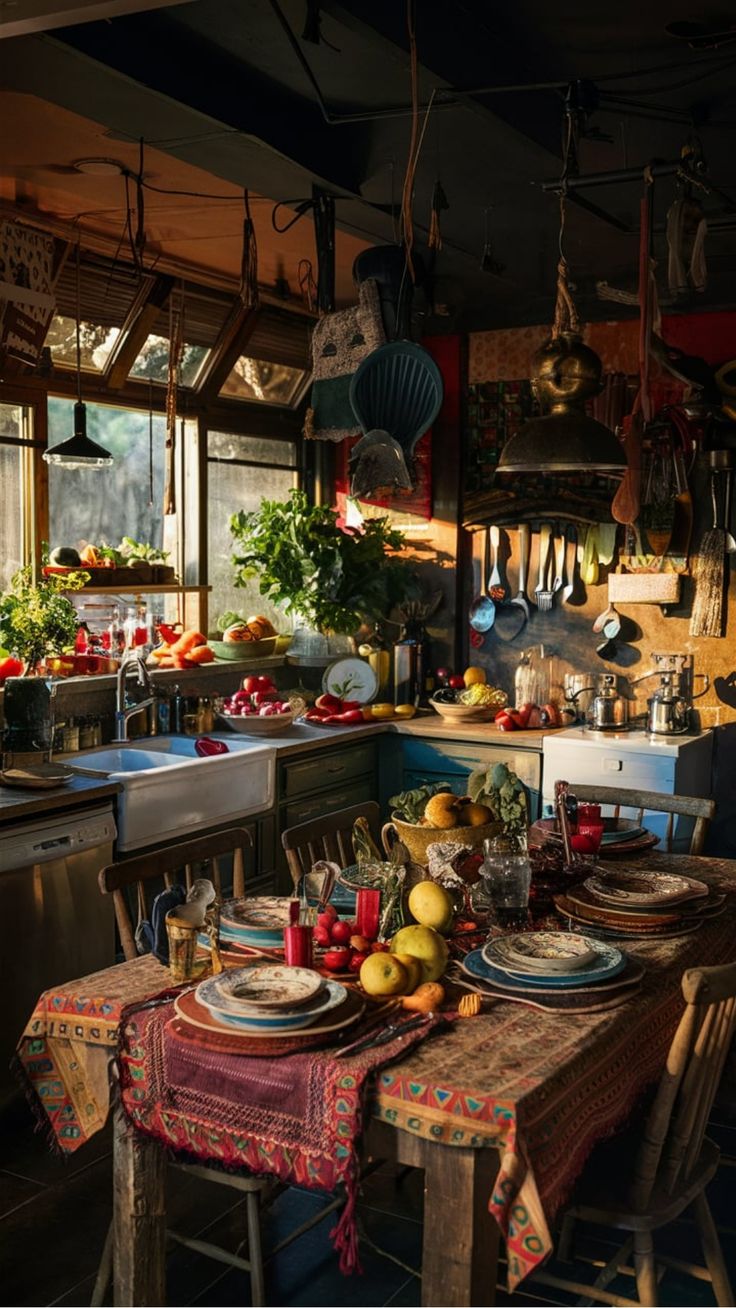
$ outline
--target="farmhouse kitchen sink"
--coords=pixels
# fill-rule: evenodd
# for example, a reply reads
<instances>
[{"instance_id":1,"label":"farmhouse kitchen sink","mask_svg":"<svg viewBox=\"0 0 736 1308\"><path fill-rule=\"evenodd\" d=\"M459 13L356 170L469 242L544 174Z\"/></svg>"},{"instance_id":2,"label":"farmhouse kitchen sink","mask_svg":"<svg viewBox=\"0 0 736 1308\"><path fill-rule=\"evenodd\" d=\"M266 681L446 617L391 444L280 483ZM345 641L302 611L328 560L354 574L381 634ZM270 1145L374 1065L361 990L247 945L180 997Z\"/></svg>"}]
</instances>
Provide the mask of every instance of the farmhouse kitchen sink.
<instances>
[{"instance_id":1,"label":"farmhouse kitchen sink","mask_svg":"<svg viewBox=\"0 0 736 1308\"><path fill-rule=\"evenodd\" d=\"M81 772L108 777L123 786L117 800L118 850L132 850L186 836L190 833L230 821L237 823L247 816L270 808L274 802L276 749L272 746L227 737L228 753L203 757L196 755L194 738L175 736L157 736L74 756L69 765Z\"/></svg>"}]
</instances>

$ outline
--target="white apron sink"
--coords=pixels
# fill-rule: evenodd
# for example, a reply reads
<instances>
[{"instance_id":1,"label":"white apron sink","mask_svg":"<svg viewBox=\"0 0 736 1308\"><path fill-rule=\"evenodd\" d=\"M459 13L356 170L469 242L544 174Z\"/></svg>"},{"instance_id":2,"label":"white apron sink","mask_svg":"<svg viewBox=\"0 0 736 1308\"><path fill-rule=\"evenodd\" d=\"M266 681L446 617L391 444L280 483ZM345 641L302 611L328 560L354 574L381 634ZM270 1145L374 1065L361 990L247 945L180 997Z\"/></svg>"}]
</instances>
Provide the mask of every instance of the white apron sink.
<instances>
[{"instance_id":1,"label":"white apron sink","mask_svg":"<svg viewBox=\"0 0 736 1308\"><path fill-rule=\"evenodd\" d=\"M123 787L117 798L118 851L128 851L188 837L190 833L229 822L238 823L248 816L268 809L274 804L276 751L273 746L227 737L228 753L203 757L196 754L194 737L159 736L76 755L69 765L85 773L108 777Z\"/></svg>"}]
</instances>

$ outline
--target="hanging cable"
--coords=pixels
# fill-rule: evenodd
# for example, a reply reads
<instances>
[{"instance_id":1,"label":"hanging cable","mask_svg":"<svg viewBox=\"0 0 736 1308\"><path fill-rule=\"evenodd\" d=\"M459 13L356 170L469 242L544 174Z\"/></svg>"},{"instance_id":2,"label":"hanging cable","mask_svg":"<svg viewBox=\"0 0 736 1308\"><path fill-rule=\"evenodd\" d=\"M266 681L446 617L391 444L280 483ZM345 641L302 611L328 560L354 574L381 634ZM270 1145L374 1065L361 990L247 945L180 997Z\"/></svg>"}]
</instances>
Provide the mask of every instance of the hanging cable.
<instances>
[{"instance_id":1,"label":"hanging cable","mask_svg":"<svg viewBox=\"0 0 736 1308\"><path fill-rule=\"evenodd\" d=\"M409 41L411 102L411 128L407 164L402 192L401 213L401 226L408 273L413 284L416 279L412 255L414 238L412 209L417 158L417 140L419 119L418 98L418 64L415 23L415 0L407 0L407 25Z\"/></svg>"},{"instance_id":2,"label":"hanging cable","mask_svg":"<svg viewBox=\"0 0 736 1308\"><path fill-rule=\"evenodd\" d=\"M244 212L243 229L243 241L241 263L240 297L245 307L253 309L257 307L259 302L258 273L258 255L255 229L251 214L248 188L243 193Z\"/></svg>"}]
</instances>

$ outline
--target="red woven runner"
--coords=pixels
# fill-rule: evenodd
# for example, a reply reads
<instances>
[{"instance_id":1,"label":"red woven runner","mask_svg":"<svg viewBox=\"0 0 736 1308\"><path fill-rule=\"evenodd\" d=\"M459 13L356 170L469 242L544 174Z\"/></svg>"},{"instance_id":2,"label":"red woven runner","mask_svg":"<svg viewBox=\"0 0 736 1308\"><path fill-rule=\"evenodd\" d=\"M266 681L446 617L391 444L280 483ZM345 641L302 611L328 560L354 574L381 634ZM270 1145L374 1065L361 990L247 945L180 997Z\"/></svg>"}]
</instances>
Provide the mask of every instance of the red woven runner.
<instances>
[{"instance_id":1,"label":"red woven runner","mask_svg":"<svg viewBox=\"0 0 736 1308\"><path fill-rule=\"evenodd\" d=\"M284 1056L271 1060L220 1053L197 1047L179 1037L172 1022L173 1004L153 1009L128 1010L123 1017L120 1054L122 1103L133 1125L171 1149L202 1161L277 1177L283 1181L331 1193L341 1182L346 1188L346 1205L332 1235L344 1274L359 1268L355 1212L358 1172L357 1144L361 1134L365 1083L370 1074L399 1057L447 1021L440 1015L382 1045L336 1059L330 1050Z\"/></svg>"}]
</instances>

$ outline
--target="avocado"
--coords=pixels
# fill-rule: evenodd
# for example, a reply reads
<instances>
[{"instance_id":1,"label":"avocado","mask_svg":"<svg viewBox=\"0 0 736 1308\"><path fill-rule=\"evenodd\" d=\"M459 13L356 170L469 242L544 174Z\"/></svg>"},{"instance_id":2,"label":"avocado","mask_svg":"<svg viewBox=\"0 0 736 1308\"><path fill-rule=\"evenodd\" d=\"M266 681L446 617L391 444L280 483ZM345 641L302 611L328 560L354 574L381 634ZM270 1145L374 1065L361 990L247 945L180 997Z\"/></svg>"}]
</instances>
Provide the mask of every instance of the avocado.
<instances>
[{"instance_id":1,"label":"avocado","mask_svg":"<svg viewBox=\"0 0 736 1308\"><path fill-rule=\"evenodd\" d=\"M57 547L49 554L49 560L51 565L59 567L64 567L79 568L81 565L81 559L78 551L71 547Z\"/></svg>"}]
</instances>

